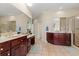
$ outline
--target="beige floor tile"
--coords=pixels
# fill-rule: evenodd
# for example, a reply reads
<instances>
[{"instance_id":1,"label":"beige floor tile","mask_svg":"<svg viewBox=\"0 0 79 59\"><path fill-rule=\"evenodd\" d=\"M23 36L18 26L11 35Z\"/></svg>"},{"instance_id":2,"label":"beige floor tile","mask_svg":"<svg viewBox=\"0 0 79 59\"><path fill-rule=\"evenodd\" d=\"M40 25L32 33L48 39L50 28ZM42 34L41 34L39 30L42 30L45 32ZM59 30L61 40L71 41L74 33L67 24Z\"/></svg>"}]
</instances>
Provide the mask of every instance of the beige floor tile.
<instances>
[{"instance_id":1,"label":"beige floor tile","mask_svg":"<svg viewBox=\"0 0 79 59\"><path fill-rule=\"evenodd\" d=\"M31 49L27 55L28 56L79 56L79 49L75 48L71 46L65 46L55 45L48 43L46 43L41 40L38 40L37 38L35 45L33 45Z\"/></svg>"}]
</instances>

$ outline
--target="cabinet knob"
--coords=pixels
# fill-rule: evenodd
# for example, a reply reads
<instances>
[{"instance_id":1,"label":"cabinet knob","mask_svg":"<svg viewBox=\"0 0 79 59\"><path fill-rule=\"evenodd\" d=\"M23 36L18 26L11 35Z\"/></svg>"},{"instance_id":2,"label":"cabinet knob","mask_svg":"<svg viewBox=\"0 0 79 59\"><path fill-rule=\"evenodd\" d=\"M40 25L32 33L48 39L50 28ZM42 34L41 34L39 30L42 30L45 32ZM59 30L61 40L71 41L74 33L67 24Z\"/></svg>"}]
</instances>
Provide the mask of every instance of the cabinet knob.
<instances>
[{"instance_id":1,"label":"cabinet knob","mask_svg":"<svg viewBox=\"0 0 79 59\"><path fill-rule=\"evenodd\" d=\"M0 50L2 51L3 49L2 47Z\"/></svg>"},{"instance_id":2,"label":"cabinet knob","mask_svg":"<svg viewBox=\"0 0 79 59\"><path fill-rule=\"evenodd\" d=\"M22 39L21 41L23 41Z\"/></svg>"},{"instance_id":3,"label":"cabinet knob","mask_svg":"<svg viewBox=\"0 0 79 59\"><path fill-rule=\"evenodd\" d=\"M6 54L9 56L10 56L10 53Z\"/></svg>"}]
</instances>

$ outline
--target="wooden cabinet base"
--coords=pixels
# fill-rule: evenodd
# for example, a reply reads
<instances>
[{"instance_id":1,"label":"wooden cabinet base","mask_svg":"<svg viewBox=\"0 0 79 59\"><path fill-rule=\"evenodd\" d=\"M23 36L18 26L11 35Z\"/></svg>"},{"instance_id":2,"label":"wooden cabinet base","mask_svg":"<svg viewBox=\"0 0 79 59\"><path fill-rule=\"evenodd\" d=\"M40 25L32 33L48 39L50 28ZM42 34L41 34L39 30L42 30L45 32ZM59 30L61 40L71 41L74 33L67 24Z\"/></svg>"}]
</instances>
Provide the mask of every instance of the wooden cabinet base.
<instances>
[{"instance_id":1,"label":"wooden cabinet base","mask_svg":"<svg viewBox=\"0 0 79 59\"><path fill-rule=\"evenodd\" d=\"M10 50L3 53L0 54L0 56L10 56L10 51Z\"/></svg>"},{"instance_id":2,"label":"wooden cabinet base","mask_svg":"<svg viewBox=\"0 0 79 59\"><path fill-rule=\"evenodd\" d=\"M31 45L34 45L35 43L35 36L31 37Z\"/></svg>"},{"instance_id":3,"label":"wooden cabinet base","mask_svg":"<svg viewBox=\"0 0 79 59\"><path fill-rule=\"evenodd\" d=\"M29 51L30 51L31 47L31 44L32 46L35 42L35 37L33 36L29 38L26 37L28 36L23 36L6 42L0 43L0 56L26 56Z\"/></svg>"},{"instance_id":4,"label":"wooden cabinet base","mask_svg":"<svg viewBox=\"0 0 79 59\"><path fill-rule=\"evenodd\" d=\"M69 33L48 33L47 31L47 41L50 43L57 45L58 45L71 46L71 34Z\"/></svg>"}]
</instances>

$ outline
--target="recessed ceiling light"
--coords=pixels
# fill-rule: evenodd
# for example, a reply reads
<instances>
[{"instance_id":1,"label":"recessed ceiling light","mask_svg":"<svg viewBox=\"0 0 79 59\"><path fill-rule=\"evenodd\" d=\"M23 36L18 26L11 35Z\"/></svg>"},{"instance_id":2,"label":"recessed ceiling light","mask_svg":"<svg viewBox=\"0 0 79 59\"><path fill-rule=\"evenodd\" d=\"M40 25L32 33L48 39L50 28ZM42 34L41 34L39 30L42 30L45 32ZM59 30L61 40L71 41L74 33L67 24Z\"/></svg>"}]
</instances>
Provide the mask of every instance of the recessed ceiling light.
<instances>
[{"instance_id":1,"label":"recessed ceiling light","mask_svg":"<svg viewBox=\"0 0 79 59\"><path fill-rule=\"evenodd\" d=\"M27 3L28 6L32 6L32 3Z\"/></svg>"},{"instance_id":2,"label":"recessed ceiling light","mask_svg":"<svg viewBox=\"0 0 79 59\"><path fill-rule=\"evenodd\" d=\"M63 11L58 11L57 14L61 14L62 12Z\"/></svg>"}]
</instances>

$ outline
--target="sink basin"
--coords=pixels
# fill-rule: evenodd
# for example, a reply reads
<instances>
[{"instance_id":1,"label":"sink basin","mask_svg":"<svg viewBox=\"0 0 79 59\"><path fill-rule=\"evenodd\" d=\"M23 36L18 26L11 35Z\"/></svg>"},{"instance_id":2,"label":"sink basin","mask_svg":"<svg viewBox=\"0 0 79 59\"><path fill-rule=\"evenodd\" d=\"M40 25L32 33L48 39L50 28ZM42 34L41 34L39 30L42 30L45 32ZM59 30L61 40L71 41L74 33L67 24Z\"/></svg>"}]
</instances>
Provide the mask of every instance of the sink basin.
<instances>
[{"instance_id":1,"label":"sink basin","mask_svg":"<svg viewBox=\"0 0 79 59\"><path fill-rule=\"evenodd\" d=\"M1 35L0 40L8 38L9 37L3 36L2 36Z\"/></svg>"},{"instance_id":2,"label":"sink basin","mask_svg":"<svg viewBox=\"0 0 79 59\"><path fill-rule=\"evenodd\" d=\"M14 35L10 35L14 37L18 35L19 34L12 34Z\"/></svg>"},{"instance_id":3,"label":"sink basin","mask_svg":"<svg viewBox=\"0 0 79 59\"><path fill-rule=\"evenodd\" d=\"M35 35L33 34L29 34L31 35L27 35L27 38L29 38Z\"/></svg>"}]
</instances>

